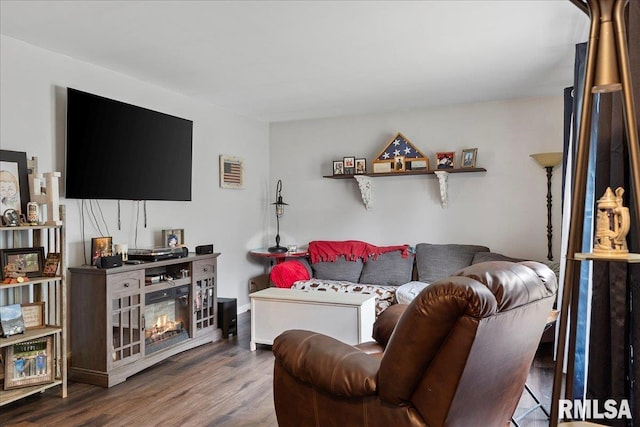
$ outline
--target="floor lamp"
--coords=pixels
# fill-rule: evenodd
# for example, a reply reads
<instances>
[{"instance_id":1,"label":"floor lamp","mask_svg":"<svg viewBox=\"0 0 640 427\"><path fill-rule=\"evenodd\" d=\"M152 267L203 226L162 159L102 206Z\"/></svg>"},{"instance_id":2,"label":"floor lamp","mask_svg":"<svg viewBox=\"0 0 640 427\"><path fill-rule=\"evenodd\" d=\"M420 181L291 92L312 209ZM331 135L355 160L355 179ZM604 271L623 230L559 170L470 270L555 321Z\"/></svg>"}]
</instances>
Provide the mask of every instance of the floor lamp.
<instances>
[{"instance_id":1,"label":"floor lamp","mask_svg":"<svg viewBox=\"0 0 640 427\"><path fill-rule=\"evenodd\" d=\"M553 152L549 153L538 153L530 155L538 164L546 169L547 183L547 233L548 253L547 257L549 261L553 261L552 246L552 202L551 181L553 170L562 161L563 153L559 152Z\"/></svg>"},{"instance_id":2,"label":"floor lamp","mask_svg":"<svg viewBox=\"0 0 640 427\"><path fill-rule=\"evenodd\" d=\"M553 387L550 426L556 426L559 420L559 402L561 398L573 400L573 385L574 379L576 335L575 327L577 315L580 261L594 259L616 261L625 261L620 258L607 259L580 253L584 226L584 216L589 152L591 141L593 94L621 91L623 107L624 123L629 149L631 168L631 181L636 203L636 221L640 225L640 160L640 150L634 106L624 13L629 0L569 0L590 16L590 30L585 71L583 97L581 107L581 119L578 136L575 172L572 193L571 209L563 293L559 323L558 346ZM566 342L568 340L567 375L565 380L563 373L565 358ZM571 319L567 318L571 312Z\"/></svg>"}]
</instances>

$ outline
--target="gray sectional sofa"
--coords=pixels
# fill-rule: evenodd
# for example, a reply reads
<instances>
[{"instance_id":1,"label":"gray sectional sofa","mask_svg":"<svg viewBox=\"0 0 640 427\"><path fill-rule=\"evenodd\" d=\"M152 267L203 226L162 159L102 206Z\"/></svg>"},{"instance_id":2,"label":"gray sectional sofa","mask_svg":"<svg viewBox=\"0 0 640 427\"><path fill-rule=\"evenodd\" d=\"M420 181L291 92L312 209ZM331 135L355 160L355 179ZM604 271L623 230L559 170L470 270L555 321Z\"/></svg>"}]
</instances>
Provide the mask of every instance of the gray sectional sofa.
<instances>
[{"instance_id":1,"label":"gray sectional sofa","mask_svg":"<svg viewBox=\"0 0 640 427\"><path fill-rule=\"evenodd\" d=\"M339 257L334 261L320 261L315 263L303 258L286 262L301 262L307 270L311 279L294 281L291 288L312 291L354 292L376 294L376 314L378 315L393 303L407 303L429 284L449 276L461 269L480 262L493 261L508 261L517 262L522 260L491 252L487 246L464 244L440 244L420 243L410 249L408 258L403 257L401 251L394 251L381 254L376 258L349 260L348 256Z\"/></svg>"}]
</instances>

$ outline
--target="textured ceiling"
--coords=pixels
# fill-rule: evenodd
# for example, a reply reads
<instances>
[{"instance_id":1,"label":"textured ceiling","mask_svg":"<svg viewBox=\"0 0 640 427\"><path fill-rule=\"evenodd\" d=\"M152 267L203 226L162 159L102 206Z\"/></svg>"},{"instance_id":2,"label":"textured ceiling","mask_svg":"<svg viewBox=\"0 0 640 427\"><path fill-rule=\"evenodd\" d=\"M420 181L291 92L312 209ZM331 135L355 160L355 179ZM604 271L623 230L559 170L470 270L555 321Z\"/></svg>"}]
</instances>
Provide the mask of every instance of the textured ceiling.
<instances>
[{"instance_id":1,"label":"textured ceiling","mask_svg":"<svg viewBox=\"0 0 640 427\"><path fill-rule=\"evenodd\" d=\"M0 30L1 34L83 61L92 63L247 116L266 121L280 121L390 111L468 102L561 94L563 88L572 84L574 45L587 39L589 18L568 0L424 1L15 1L0 0Z\"/></svg>"}]
</instances>

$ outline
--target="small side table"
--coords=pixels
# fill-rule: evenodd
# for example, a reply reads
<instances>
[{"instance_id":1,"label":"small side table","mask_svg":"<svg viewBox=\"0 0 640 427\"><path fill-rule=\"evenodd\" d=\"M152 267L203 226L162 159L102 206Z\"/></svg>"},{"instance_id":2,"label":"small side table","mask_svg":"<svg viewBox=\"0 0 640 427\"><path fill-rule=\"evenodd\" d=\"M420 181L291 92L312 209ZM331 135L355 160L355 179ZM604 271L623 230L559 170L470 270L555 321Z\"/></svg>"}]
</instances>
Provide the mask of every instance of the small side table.
<instances>
[{"instance_id":1,"label":"small side table","mask_svg":"<svg viewBox=\"0 0 640 427\"><path fill-rule=\"evenodd\" d=\"M300 258L308 256L308 250L301 250L293 252L277 253L273 253L269 252L267 248L259 248L259 249L250 250L250 254L255 257L268 260L271 266L275 261L275 264L279 264L290 258Z\"/></svg>"},{"instance_id":2,"label":"small side table","mask_svg":"<svg viewBox=\"0 0 640 427\"><path fill-rule=\"evenodd\" d=\"M217 297L217 314L218 326L222 331L222 335L225 340L229 335L231 332L234 336L238 336L237 325L237 299L233 298L227 298Z\"/></svg>"}]
</instances>

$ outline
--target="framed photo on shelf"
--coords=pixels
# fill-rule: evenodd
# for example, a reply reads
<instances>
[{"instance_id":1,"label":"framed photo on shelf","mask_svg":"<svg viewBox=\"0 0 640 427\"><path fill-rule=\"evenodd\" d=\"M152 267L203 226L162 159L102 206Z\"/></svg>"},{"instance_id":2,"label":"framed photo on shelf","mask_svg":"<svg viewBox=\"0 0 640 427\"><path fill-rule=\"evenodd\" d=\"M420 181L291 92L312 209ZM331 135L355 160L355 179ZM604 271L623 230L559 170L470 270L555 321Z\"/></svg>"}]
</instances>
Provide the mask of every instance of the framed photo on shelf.
<instances>
[{"instance_id":1,"label":"framed photo on shelf","mask_svg":"<svg viewBox=\"0 0 640 427\"><path fill-rule=\"evenodd\" d=\"M333 161L333 175L343 175L344 173L344 161L340 160L341 161Z\"/></svg>"},{"instance_id":2,"label":"framed photo on shelf","mask_svg":"<svg viewBox=\"0 0 640 427\"><path fill-rule=\"evenodd\" d=\"M12 209L16 211L18 215L27 211L27 204L29 201L29 191L28 178L27 159L26 152L20 152L4 150L0 150L0 184L3 188L3 194L0 200L0 214L2 214L8 209Z\"/></svg>"},{"instance_id":3,"label":"framed photo on shelf","mask_svg":"<svg viewBox=\"0 0 640 427\"><path fill-rule=\"evenodd\" d=\"M9 277L39 277L43 276L44 260L44 247L33 247L31 248L16 248L0 249L0 264L2 271L2 279Z\"/></svg>"},{"instance_id":4,"label":"framed photo on shelf","mask_svg":"<svg viewBox=\"0 0 640 427\"><path fill-rule=\"evenodd\" d=\"M112 237L108 237L104 237L92 238L91 245L91 265L95 265L98 258L105 256L112 256Z\"/></svg>"},{"instance_id":5,"label":"framed photo on shelf","mask_svg":"<svg viewBox=\"0 0 640 427\"><path fill-rule=\"evenodd\" d=\"M364 174L367 172L366 163L366 159L364 158L357 158L359 159L355 159L355 173L358 174Z\"/></svg>"},{"instance_id":6,"label":"framed photo on shelf","mask_svg":"<svg viewBox=\"0 0 640 427\"><path fill-rule=\"evenodd\" d=\"M168 229L166 230L162 230L162 244L166 247L178 247L184 245L184 229Z\"/></svg>"},{"instance_id":7,"label":"framed photo on shelf","mask_svg":"<svg viewBox=\"0 0 640 427\"><path fill-rule=\"evenodd\" d=\"M436 169L453 169L455 166L454 158L455 160L455 152L436 152Z\"/></svg>"},{"instance_id":8,"label":"framed photo on shelf","mask_svg":"<svg viewBox=\"0 0 640 427\"><path fill-rule=\"evenodd\" d=\"M473 148L469 149L466 149L462 150L461 161L461 167L464 168L474 168L476 164L477 152L477 148Z\"/></svg>"},{"instance_id":9,"label":"framed photo on shelf","mask_svg":"<svg viewBox=\"0 0 640 427\"><path fill-rule=\"evenodd\" d=\"M392 168L394 172L402 172L406 171L406 165L405 156L396 156L393 163Z\"/></svg>"},{"instance_id":10,"label":"framed photo on shelf","mask_svg":"<svg viewBox=\"0 0 640 427\"><path fill-rule=\"evenodd\" d=\"M343 157L344 166L344 170L345 174L354 174L355 172L355 157L353 156Z\"/></svg>"},{"instance_id":11,"label":"framed photo on shelf","mask_svg":"<svg viewBox=\"0 0 640 427\"><path fill-rule=\"evenodd\" d=\"M20 304L9 304L11 305L0 306L0 326L3 338L18 334L24 333L25 327Z\"/></svg>"},{"instance_id":12,"label":"framed photo on shelf","mask_svg":"<svg viewBox=\"0 0 640 427\"><path fill-rule=\"evenodd\" d=\"M46 326L45 315L45 302L35 302L33 303L29 303L21 304L21 308L24 325L26 330L43 328Z\"/></svg>"},{"instance_id":13,"label":"framed photo on shelf","mask_svg":"<svg viewBox=\"0 0 640 427\"><path fill-rule=\"evenodd\" d=\"M6 356L4 360L5 366L5 374L4 383L5 389L10 389L54 382L53 361L54 356L52 350L53 340L51 336L44 337L11 345L6 347Z\"/></svg>"},{"instance_id":14,"label":"framed photo on shelf","mask_svg":"<svg viewBox=\"0 0 640 427\"><path fill-rule=\"evenodd\" d=\"M48 277L52 277L56 276L60 262L61 257L60 253L56 253L50 252L45 260L44 265L43 272L43 276Z\"/></svg>"}]
</instances>

